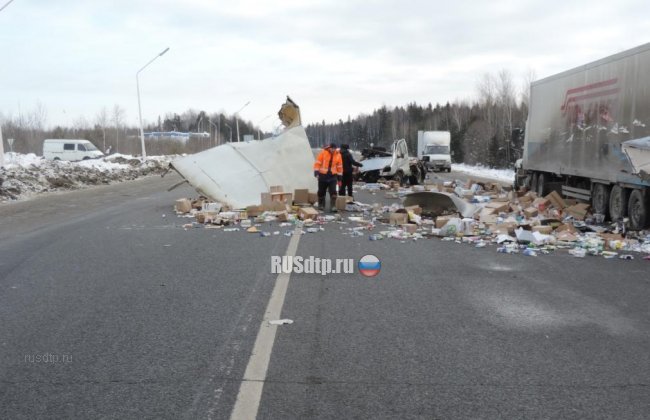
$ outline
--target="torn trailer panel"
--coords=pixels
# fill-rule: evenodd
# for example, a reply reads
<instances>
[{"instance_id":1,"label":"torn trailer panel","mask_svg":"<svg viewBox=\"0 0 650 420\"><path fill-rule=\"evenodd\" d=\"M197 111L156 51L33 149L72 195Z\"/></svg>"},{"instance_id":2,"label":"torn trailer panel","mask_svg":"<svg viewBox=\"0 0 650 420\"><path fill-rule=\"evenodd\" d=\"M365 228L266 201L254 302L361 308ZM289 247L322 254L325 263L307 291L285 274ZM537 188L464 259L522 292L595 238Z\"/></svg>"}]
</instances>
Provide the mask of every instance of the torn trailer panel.
<instances>
[{"instance_id":1,"label":"torn trailer panel","mask_svg":"<svg viewBox=\"0 0 650 420\"><path fill-rule=\"evenodd\" d=\"M318 187L312 171L314 158L304 128L300 126L295 126L272 138L258 141L227 143L202 152L177 159L170 165L201 194L221 203L237 208L260 204L260 193L269 191L270 186L281 185L285 191L292 191L296 189L308 189L312 191Z\"/></svg>"}]
</instances>

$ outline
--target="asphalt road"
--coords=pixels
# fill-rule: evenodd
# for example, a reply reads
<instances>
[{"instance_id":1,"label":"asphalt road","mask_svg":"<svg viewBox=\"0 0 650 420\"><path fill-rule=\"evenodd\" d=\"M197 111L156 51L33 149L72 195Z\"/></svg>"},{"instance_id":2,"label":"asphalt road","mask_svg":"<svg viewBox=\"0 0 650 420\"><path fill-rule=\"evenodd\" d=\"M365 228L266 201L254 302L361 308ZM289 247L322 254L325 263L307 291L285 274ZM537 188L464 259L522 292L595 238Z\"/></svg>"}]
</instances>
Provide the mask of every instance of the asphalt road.
<instances>
[{"instance_id":1,"label":"asphalt road","mask_svg":"<svg viewBox=\"0 0 650 420\"><path fill-rule=\"evenodd\" d=\"M650 262L641 260L576 259L564 253L535 257L497 254L494 247L481 249L432 239L404 242L394 240L372 241L343 234L350 225L328 224L322 232L301 235L295 255L355 259L371 253L383 261L380 275L367 279L357 273L340 275L291 274L281 315L295 322L279 326L270 353L257 418L647 418L650 407ZM170 209L175 198L196 195L188 186L166 192L176 178L156 178L44 197L0 207L0 418L230 418L277 277L271 273L271 256L285 255L291 237L181 228L188 219L175 217ZM359 192L356 197L367 203L382 198ZM286 232L275 224L263 230Z\"/></svg>"}]
</instances>

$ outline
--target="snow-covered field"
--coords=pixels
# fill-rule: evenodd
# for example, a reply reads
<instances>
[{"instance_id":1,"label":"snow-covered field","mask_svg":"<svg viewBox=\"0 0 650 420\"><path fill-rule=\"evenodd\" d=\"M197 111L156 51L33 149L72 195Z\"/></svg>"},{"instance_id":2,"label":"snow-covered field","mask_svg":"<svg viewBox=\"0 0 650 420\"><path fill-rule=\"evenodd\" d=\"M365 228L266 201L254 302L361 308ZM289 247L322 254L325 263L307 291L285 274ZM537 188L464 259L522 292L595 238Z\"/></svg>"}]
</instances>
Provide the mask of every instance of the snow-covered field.
<instances>
[{"instance_id":1,"label":"snow-covered field","mask_svg":"<svg viewBox=\"0 0 650 420\"><path fill-rule=\"evenodd\" d=\"M78 189L91 185L99 185L131 180L147 175L162 172L167 169L169 162L176 156L154 156L148 157L143 161L128 155L115 154L99 159L92 159L78 162L50 161L34 154L4 153L5 164L0 170L0 201L6 201L26 198L35 194L51 191Z\"/></svg>"},{"instance_id":2,"label":"snow-covered field","mask_svg":"<svg viewBox=\"0 0 650 420\"><path fill-rule=\"evenodd\" d=\"M477 177L491 179L504 182L512 183L514 180L515 174L514 170L508 169L493 169L480 166L474 166L463 164L452 164L452 171L462 172Z\"/></svg>"}]
</instances>

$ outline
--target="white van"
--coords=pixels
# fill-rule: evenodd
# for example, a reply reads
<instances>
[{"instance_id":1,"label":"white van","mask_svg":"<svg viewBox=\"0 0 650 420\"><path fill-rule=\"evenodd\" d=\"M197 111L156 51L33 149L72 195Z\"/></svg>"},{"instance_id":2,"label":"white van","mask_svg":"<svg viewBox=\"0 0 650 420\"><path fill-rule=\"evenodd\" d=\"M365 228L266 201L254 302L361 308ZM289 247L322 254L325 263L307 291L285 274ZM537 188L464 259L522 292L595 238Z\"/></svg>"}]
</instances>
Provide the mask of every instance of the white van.
<instances>
[{"instance_id":1,"label":"white van","mask_svg":"<svg viewBox=\"0 0 650 420\"><path fill-rule=\"evenodd\" d=\"M90 141L81 139L45 139L43 145L43 157L49 160L76 161L101 157L105 155L93 145Z\"/></svg>"}]
</instances>

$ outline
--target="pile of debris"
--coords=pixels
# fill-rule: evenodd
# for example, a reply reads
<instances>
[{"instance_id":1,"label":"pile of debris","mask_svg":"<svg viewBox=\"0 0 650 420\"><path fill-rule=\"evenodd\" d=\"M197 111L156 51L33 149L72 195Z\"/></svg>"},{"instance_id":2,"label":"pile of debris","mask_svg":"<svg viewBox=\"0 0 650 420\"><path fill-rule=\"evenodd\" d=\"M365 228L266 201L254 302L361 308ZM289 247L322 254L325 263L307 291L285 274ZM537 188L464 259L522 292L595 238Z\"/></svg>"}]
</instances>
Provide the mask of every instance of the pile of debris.
<instances>
[{"instance_id":1,"label":"pile of debris","mask_svg":"<svg viewBox=\"0 0 650 420\"><path fill-rule=\"evenodd\" d=\"M128 155L114 154L101 159L91 159L77 162L57 161L51 161L35 155L11 153L5 155L5 166L0 169L0 201L7 201L20 199L43 192L78 189L91 185L100 185L131 180L147 175L164 173L173 157L162 156L148 157L143 161Z\"/></svg>"},{"instance_id":2,"label":"pile of debris","mask_svg":"<svg viewBox=\"0 0 650 420\"><path fill-rule=\"evenodd\" d=\"M357 189L368 191L372 195L383 195L383 201L394 199L402 200L389 205L377 203L371 205L352 200L348 197L338 197L336 204L337 213L325 213L313 207L317 200L316 194L305 189L296 189L291 193L283 191L281 186L275 186L260 196L260 204L240 209L232 209L203 197L193 200L185 198L177 200L175 207L177 215L194 219L192 223L182 224L185 229L200 227L211 228L222 228L226 231L244 231L262 236L281 235L291 236L294 231L302 234L322 232L328 223L345 235L356 237L368 236L368 240L396 239L403 243L428 238L471 245L477 248L493 248L500 253L521 253L528 256L538 256L562 249L577 257L595 255L607 258L634 259L630 252L650 254L650 232L627 232L624 223L603 224L604 216L590 213L588 204L562 198L556 191L542 198L529 191L514 191L497 183L448 181L440 184L418 185L406 188L392 181L368 184L358 183Z\"/></svg>"}]
</instances>

